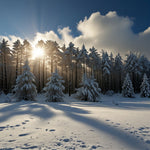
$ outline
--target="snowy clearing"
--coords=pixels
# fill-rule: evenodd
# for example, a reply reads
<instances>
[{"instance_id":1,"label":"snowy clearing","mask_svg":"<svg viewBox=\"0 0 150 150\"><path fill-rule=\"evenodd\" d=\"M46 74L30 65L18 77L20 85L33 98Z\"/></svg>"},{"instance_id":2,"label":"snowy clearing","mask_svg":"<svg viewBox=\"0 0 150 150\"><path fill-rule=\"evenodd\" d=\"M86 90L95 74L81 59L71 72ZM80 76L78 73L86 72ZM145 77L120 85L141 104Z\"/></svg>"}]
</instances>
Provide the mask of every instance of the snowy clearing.
<instances>
[{"instance_id":1,"label":"snowy clearing","mask_svg":"<svg viewBox=\"0 0 150 150\"><path fill-rule=\"evenodd\" d=\"M76 99L65 96L65 102L53 103L47 103L43 101L43 95L37 96L38 102L29 102L21 101L23 102L5 103L0 103L0 149L46 149L69 150L74 149L81 150L79 149L95 150L93 149L102 150L150 150L150 99L146 98L141 98L137 95L136 98L124 98L119 95L110 96L102 96L101 101L97 103L76 101ZM3 99L1 98L9 100L9 97L0 96L0 102Z\"/></svg>"}]
</instances>

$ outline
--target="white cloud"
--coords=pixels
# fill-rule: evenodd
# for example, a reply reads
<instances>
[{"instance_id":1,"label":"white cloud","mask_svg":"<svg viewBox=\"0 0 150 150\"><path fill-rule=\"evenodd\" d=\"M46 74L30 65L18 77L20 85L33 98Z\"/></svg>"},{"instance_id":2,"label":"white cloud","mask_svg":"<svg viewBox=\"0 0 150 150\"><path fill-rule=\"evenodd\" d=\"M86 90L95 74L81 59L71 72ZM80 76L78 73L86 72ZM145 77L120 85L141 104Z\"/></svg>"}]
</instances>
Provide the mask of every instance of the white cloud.
<instances>
[{"instance_id":1,"label":"white cloud","mask_svg":"<svg viewBox=\"0 0 150 150\"><path fill-rule=\"evenodd\" d=\"M146 56L150 57L149 50L150 52L149 42L150 44L150 27L149 27L144 31L140 33L135 34L132 29L134 22L128 17L119 16L115 11L111 11L104 15L103 15L98 12L92 13L90 17L89 18L85 17L85 19L78 22L77 29L82 33L78 36L74 37L71 34L71 30L69 27L61 28L63 29L58 29L58 34L57 34L53 31L51 31L43 33L37 32L33 40L34 44L35 43L39 40L51 40L55 41L61 45L61 46L64 44L68 45L69 42L74 42L76 47L81 47L84 43L87 49L93 46L94 46L99 50L104 49L108 51L111 51L115 53L119 52L123 54L127 53L127 51L138 51L145 54ZM15 37L9 36L9 40L15 39ZM2 37L1 35L0 38Z\"/></svg>"},{"instance_id":2,"label":"white cloud","mask_svg":"<svg viewBox=\"0 0 150 150\"><path fill-rule=\"evenodd\" d=\"M78 46L80 46L84 43L88 49L89 48L93 46L100 50L103 49L116 53L121 52L119 53L124 54L128 52L126 51L138 51L145 54L145 55L150 57L149 51L150 51L149 45L150 41L150 27L146 29L146 30L139 34L135 34L132 30L133 22L130 18L126 17L119 16L115 11L110 11L105 15L101 15L100 12L93 13L88 19L86 16L84 20L79 22L77 28L81 33L82 34L74 39L74 43Z\"/></svg>"},{"instance_id":3,"label":"white cloud","mask_svg":"<svg viewBox=\"0 0 150 150\"><path fill-rule=\"evenodd\" d=\"M73 37L71 35L71 31L69 27L66 27L62 29L58 29L59 34L62 36L62 40L64 43L64 44L68 45L69 43L74 41Z\"/></svg>"},{"instance_id":4,"label":"white cloud","mask_svg":"<svg viewBox=\"0 0 150 150\"><path fill-rule=\"evenodd\" d=\"M63 43L63 42L54 31L51 31L43 33L37 32L33 40L34 45L35 44L40 40L47 41L48 40L52 40L57 42L62 45Z\"/></svg>"},{"instance_id":5,"label":"white cloud","mask_svg":"<svg viewBox=\"0 0 150 150\"><path fill-rule=\"evenodd\" d=\"M139 34L142 35L150 34L150 27L149 27L144 31Z\"/></svg>"},{"instance_id":6,"label":"white cloud","mask_svg":"<svg viewBox=\"0 0 150 150\"><path fill-rule=\"evenodd\" d=\"M75 38L75 43L81 45L84 40L86 42L84 42L88 48L92 46L93 44L96 48L100 49L104 49L118 52L123 51L121 52L126 51L132 49L135 42L135 40L137 37L138 36L134 35L131 29L133 22L127 17L122 17L118 16L116 12L109 12L105 15L102 15L98 12L94 13L88 18L90 19L85 18L84 20L79 22L78 26L78 30L82 33L80 36Z\"/></svg>"},{"instance_id":7,"label":"white cloud","mask_svg":"<svg viewBox=\"0 0 150 150\"><path fill-rule=\"evenodd\" d=\"M0 36L0 41L2 41L2 39L6 39L4 40L8 41L8 44L11 48L13 45L13 44L16 40L20 40L20 42L23 42L23 39L14 35L11 35L7 36Z\"/></svg>"}]
</instances>

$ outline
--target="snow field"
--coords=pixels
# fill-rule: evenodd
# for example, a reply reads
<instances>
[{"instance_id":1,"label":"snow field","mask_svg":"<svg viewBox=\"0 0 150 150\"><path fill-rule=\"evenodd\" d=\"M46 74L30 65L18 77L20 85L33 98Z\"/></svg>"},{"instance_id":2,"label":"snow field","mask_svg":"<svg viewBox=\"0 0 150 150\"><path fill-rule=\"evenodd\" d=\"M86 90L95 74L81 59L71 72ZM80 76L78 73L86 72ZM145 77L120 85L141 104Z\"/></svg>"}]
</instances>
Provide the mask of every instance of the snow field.
<instances>
[{"instance_id":1,"label":"snow field","mask_svg":"<svg viewBox=\"0 0 150 150\"><path fill-rule=\"evenodd\" d=\"M150 118L149 120L150 112L149 110L150 106L150 100L145 98L141 98L138 96L132 99L130 98L123 98L119 95L115 95L111 97L107 96L102 96L101 101L97 103L87 102L82 102L70 97L65 96L65 102L55 103L49 103L44 102L44 97L39 94L37 98L38 102L28 102L24 101L11 103L0 103L0 149L49 149L68 150L72 149L81 150L79 149L92 150L96 149L99 150L145 150L150 150Z\"/></svg>"}]
</instances>

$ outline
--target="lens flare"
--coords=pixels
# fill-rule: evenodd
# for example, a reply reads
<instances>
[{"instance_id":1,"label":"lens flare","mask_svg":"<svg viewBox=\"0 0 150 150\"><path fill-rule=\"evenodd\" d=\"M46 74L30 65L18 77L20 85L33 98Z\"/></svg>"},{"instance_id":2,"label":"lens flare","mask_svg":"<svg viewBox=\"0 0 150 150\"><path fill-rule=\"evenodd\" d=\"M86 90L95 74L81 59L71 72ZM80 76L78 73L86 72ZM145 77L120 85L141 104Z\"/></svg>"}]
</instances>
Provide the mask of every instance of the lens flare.
<instances>
[{"instance_id":1,"label":"lens flare","mask_svg":"<svg viewBox=\"0 0 150 150\"><path fill-rule=\"evenodd\" d=\"M32 56L33 59L40 58L42 58L44 55L44 50L42 48L38 47L33 47Z\"/></svg>"}]
</instances>

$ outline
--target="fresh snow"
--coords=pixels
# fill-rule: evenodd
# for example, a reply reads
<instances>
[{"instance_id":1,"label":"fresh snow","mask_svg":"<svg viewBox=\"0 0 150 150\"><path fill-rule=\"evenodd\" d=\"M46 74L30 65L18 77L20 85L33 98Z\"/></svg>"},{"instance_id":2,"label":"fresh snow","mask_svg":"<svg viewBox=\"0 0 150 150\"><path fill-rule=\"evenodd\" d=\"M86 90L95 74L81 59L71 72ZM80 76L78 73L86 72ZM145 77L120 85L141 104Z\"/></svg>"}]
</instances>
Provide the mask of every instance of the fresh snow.
<instances>
[{"instance_id":1,"label":"fresh snow","mask_svg":"<svg viewBox=\"0 0 150 150\"><path fill-rule=\"evenodd\" d=\"M24 101L18 102L4 103L4 101L15 101L14 97L10 95L6 95L2 94L0 98L0 150L4 149L8 150L15 149L40 149L73 150L77 149L78 150L84 149L87 150L95 150L93 149L102 150L150 150L150 98L141 98L140 95L136 95L136 98L125 98L118 94L111 96L102 95L100 101L96 103L90 102L82 102L72 97L65 96L64 101L66 102L59 102L55 103L49 102L44 102L45 98L42 94L37 96L37 102Z\"/></svg>"}]
</instances>

